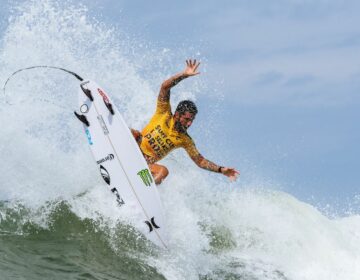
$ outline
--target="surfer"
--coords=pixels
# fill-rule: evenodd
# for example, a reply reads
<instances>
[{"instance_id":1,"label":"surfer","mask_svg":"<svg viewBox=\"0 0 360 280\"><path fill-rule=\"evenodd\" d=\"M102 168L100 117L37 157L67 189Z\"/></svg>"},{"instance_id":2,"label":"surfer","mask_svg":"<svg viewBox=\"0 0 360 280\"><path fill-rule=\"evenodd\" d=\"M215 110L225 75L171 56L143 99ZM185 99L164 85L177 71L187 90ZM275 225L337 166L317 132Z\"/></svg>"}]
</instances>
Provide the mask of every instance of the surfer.
<instances>
[{"instance_id":1,"label":"surfer","mask_svg":"<svg viewBox=\"0 0 360 280\"><path fill-rule=\"evenodd\" d=\"M200 74L198 70L200 63L195 60L186 60L186 67L184 71L173 76L163 82L158 97L156 111L150 121L141 132L131 129L134 136L139 145L153 175L156 184L160 184L165 179L169 173L168 169L164 166L156 163L162 159L171 151L176 148L184 148L192 160L201 168L214 172L220 173L230 178L233 182L240 173L233 168L221 166L210 161L200 154L196 147L194 142L187 132L188 128L192 125L198 111L195 103L189 100L185 100L180 102L177 107L174 114L172 114L170 103L170 89L186 78Z\"/></svg>"}]
</instances>

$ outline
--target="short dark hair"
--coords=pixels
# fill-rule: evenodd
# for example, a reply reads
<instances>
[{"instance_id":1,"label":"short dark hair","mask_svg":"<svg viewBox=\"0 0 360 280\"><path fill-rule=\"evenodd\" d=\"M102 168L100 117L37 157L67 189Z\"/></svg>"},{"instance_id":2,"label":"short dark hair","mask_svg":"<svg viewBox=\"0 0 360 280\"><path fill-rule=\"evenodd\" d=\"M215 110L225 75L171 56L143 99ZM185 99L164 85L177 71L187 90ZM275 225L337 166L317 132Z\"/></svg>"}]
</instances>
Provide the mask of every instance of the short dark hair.
<instances>
[{"instance_id":1,"label":"short dark hair","mask_svg":"<svg viewBox=\"0 0 360 280\"><path fill-rule=\"evenodd\" d=\"M179 103L175 111L181 114L184 114L185 112L189 112L193 114L197 114L198 112L197 108L194 102L190 100L184 100L180 102Z\"/></svg>"}]
</instances>

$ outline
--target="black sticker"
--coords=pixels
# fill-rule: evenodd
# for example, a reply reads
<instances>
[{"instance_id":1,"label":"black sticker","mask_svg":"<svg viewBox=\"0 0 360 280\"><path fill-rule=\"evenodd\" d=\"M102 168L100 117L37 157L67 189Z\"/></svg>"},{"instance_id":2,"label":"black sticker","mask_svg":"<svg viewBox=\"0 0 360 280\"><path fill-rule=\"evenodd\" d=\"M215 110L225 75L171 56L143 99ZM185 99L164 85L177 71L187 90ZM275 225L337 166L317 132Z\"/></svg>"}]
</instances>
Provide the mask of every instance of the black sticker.
<instances>
[{"instance_id":1,"label":"black sticker","mask_svg":"<svg viewBox=\"0 0 360 280\"><path fill-rule=\"evenodd\" d=\"M100 166L100 172L102 176L102 177L107 184L110 185L110 176L107 170L101 165Z\"/></svg>"},{"instance_id":2,"label":"black sticker","mask_svg":"<svg viewBox=\"0 0 360 280\"><path fill-rule=\"evenodd\" d=\"M115 195L117 198L118 199L116 199L120 207L125 204L124 200L122 199L116 188L112 188L111 190Z\"/></svg>"},{"instance_id":3,"label":"black sticker","mask_svg":"<svg viewBox=\"0 0 360 280\"><path fill-rule=\"evenodd\" d=\"M100 164L106 161L110 161L114 159L114 154L108 154L107 156L97 161L97 164Z\"/></svg>"},{"instance_id":4,"label":"black sticker","mask_svg":"<svg viewBox=\"0 0 360 280\"><path fill-rule=\"evenodd\" d=\"M152 232L154 227L155 228L157 228L155 229L161 228L155 223L154 218L153 216L150 221L145 221L145 222L149 227L149 232Z\"/></svg>"}]
</instances>

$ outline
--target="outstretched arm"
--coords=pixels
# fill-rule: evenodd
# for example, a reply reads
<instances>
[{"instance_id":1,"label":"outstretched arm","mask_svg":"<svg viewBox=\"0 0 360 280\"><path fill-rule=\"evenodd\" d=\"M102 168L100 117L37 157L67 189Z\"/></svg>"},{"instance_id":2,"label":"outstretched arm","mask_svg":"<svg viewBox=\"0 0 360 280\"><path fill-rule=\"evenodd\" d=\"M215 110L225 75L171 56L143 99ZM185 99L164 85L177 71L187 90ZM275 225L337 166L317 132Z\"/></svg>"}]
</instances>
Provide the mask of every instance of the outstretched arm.
<instances>
[{"instance_id":1,"label":"outstretched arm","mask_svg":"<svg viewBox=\"0 0 360 280\"><path fill-rule=\"evenodd\" d=\"M189 59L191 60L186 60L186 67L184 71L173 76L162 83L160 91L158 98L158 100L166 102L170 100L170 89L184 79L189 77L192 76L200 74L200 73L196 71L200 64L200 62L197 63L196 60L193 60Z\"/></svg>"},{"instance_id":2,"label":"outstretched arm","mask_svg":"<svg viewBox=\"0 0 360 280\"><path fill-rule=\"evenodd\" d=\"M205 158L200 154L196 154L198 155L191 156L192 160L200 167L207 170L214 172L220 173L230 178L231 181L235 181L239 175L241 173L239 172L233 168L225 167L220 166L210 161Z\"/></svg>"}]
</instances>

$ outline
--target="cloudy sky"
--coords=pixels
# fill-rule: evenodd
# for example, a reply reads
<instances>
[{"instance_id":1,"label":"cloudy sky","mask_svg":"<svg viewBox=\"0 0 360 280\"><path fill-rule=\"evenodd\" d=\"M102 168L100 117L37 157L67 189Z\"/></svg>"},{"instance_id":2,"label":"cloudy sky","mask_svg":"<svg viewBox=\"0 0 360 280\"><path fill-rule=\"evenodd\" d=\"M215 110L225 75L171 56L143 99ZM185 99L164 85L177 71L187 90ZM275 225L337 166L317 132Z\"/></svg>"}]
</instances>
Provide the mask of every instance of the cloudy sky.
<instances>
[{"instance_id":1,"label":"cloudy sky","mask_svg":"<svg viewBox=\"0 0 360 280\"><path fill-rule=\"evenodd\" d=\"M242 173L238 184L241 188L258 176L303 200L324 207L328 204L343 214L349 207L349 202L356 203L360 185L358 173L360 152L359 141L360 70L358 58L360 53L360 19L358 15L360 5L359 1L317 0L193 1L168 1L92 0L81 2L89 8L89 13L100 21L113 26L118 26L127 34L161 49L181 50L185 57L179 57L178 69L182 69L184 59L195 55L203 60L201 80L209 85L209 94L203 93L198 100L201 113L191 129L195 139L201 139L202 133L196 126L201 127L208 123L213 127L211 145L205 145L199 140L198 145L205 155L210 155L216 162L236 166ZM6 25L8 10L4 8L0 12L2 33ZM1 6L8 8L10 1L0 0Z\"/></svg>"},{"instance_id":2,"label":"cloudy sky","mask_svg":"<svg viewBox=\"0 0 360 280\"><path fill-rule=\"evenodd\" d=\"M359 192L358 161L360 156L359 141L359 116L360 70L358 59L360 52L359 10L360 1L297 0L257 1L183 1L170 4L166 1L108 1L92 2L89 8L98 10L109 22L125 26L132 33L158 45L171 48L191 46L200 51L206 62L207 81L219 81L218 89L224 96L217 119L218 125L225 138L219 137L215 155L208 146L203 148L221 162L223 156L242 171L242 180L247 183L248 173L255 173L304 200L323 206L328 204L342 212ZM199 117L199 122L206 122L208 116L203 112L203 118ZM200 138L201 133L194 126L193 133ZM201 102L212 102L202 97Z\"/></svg>"}]
</instances>

